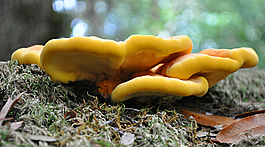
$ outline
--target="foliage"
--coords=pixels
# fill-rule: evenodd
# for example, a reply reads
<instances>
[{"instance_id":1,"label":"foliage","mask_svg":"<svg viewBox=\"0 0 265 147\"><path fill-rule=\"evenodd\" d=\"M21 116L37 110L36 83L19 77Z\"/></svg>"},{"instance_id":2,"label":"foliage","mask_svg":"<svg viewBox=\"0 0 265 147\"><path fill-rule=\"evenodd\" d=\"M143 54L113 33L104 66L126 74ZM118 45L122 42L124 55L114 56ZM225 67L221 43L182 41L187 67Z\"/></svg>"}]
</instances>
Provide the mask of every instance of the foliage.
<instances>
[{"instance_id":1,"label":"foliage","mask_svg":"<svg viewBox=\"0 0 265 147\"><path fill-rule=\"evenodd\" d=\"M97 0L93 1L87 0L78 0L72 8L62 9L58 12L63 14L67 14L68 24L67 32L65 32L66 37L80 35L87 35L85 36L95 35L104 38L108 38L116 40L123 40L132 34L146 34L157 35L166 37L176 35L188 35L192 40L194 44L193 52L197 52L207 48L233 48L245 46L254 48L259 55L261 61L259 67L265 68L264 52L263 48L265 45L264 37L265 11L265 1L249 1L243 0L237 1L225 0L221 1L201 0L187 0L183 1L179 0L147 0L143 1L111 0ZM83 11L79 11L80 5L85 5L86 7ZM54 3L59 0L54 0Z\"/></svg>"}]
</instances>

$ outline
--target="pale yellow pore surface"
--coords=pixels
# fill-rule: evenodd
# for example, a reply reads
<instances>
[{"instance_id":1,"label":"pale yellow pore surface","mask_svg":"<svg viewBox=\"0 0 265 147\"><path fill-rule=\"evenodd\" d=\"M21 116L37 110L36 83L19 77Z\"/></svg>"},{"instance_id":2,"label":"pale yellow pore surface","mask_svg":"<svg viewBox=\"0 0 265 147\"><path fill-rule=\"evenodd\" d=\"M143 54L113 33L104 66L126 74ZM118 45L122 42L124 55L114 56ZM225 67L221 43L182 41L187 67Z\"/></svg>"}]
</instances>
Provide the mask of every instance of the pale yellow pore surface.
<instances>
[{"instance_id":1,"label":"pale yellow pore surface","mask_svg":"<svg viewBox=\"0 0 265 147\"><path fill-rule=\"evenodd\" d=\"M149 35L133 35L123 42L118 42L110 40L102 39L95 37L77 37L66 39L58 39L49 41L45 46L40 57L41 63L45 72L49 74L52 80L67 83L70 81L82 80L84 79L92 81L99 81L106 78L113 79L120 77L123 79L128 79L131 73L135 71L146 70L154 66L166 58L178 53L182 54L191 53L192 43L189 37L185 36L181 36L169 39L169 38L162 39L162 38Z\"/></svg>"},{"instance_id":2,"label":"pale yellow pore surface","mask_svg":"<svg viewBox=\"0 0 265 147\"><path fill-rule=\"evenodd\" d=\"M208 81L210 88L214 85L219 81L225 78L230 74L236 71L241 68L247 68L256 66L258 63L258 57L254 50L249 48L240 48L231 50L225 49L211 49L205 50L197 54L193 54L185 55L181 57L174 60L170 63L162 70L161 74L171 77L183 79L187 79L194 75L204 76Z\"/></svg>"},{"instance_id":3,"label":"pale yellow pore surface","mask_svg":"<svg viewBox=\"0 0 265 147\"><path fill-rule=\"evenodd\" d=\"M40 55L43 48L43 45L36 45L26 48L22 48L18 49L14 52L12 53L11 57L11 61L18 60L19 64L37 64L41 67L40 59Z\"/></svg>"},{"instance_id":4,"label":"pale yellow pore surface","mask_svg":"<svg viewBox=\"0 0 265 147\"><path fill-rule=\"evenodd\" d=\"M187 80L181 80L176 78L172 78L161 76L150 76L146 75L148 76L142 76L134 78L126 82L119 84L113 91L111 95L112 100L115 102L119 102L127 100L133 97L146 96L153 96L151 95L158 96L172 95L181 96L188 96L192 95L199 96L203 96L208 90L208 84L207 80L203 77L194 76Z\"/></svg>"}]
</instances>

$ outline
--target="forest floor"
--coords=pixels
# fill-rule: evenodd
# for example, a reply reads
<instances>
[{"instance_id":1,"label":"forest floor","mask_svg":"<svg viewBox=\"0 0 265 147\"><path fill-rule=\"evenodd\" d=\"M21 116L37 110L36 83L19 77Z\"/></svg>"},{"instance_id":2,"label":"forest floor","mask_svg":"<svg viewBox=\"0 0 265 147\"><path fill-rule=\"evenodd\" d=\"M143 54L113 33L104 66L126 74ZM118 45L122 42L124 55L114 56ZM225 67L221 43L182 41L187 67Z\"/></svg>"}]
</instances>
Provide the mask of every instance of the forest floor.
<instances>
[{"instance_id":1,"label":"forest floor","mask_svg":"<svg viewBox=\"0 0 265 147\"><path fill-rule=\"evenodd\" d=\"M212 141L207 135L203 137L195 134L204 129L213 129L200 126L193 117L186 118L177 110L182 107L195 108L211 114L233 118L236 115L245 112L265 109L265 71L257 68L241 70L232 74L212 87L204 97L184 97L178 101L173 98L150 97L146 103L140 103L136 100L132 99L121 103L113 103L110 99L106 99L99 95L95 84L87 81L82 81L65 84L50 81L49 76L41 69L36 65L19 65L16 61L12 62L0 62L0 110L5 105L9 98L13 99L23 92L22 96L15 104L6 117L7 118L0 127L0 146L253 146L264 144L263 136L258 136L251 138L244 138L239 142L231 144L223 144Z\"/></svg>"}]
</instances>

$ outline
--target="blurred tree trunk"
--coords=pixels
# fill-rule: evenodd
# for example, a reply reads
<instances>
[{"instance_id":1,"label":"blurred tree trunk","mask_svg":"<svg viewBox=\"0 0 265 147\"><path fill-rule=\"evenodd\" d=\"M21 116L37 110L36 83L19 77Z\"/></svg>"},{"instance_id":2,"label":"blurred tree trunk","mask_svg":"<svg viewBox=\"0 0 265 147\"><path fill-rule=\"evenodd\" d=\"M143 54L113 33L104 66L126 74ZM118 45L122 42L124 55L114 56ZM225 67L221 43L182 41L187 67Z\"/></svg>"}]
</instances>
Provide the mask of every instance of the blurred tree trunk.
<instances>
[{"instance_id":1,"label":"blurred tree trunk","mask_svg":"<svg viewBox=\"0 0 265 147\"><path fill-rule=\"evenodd\" d=\"M45 44L49 40L53 38L59 38L62 34L62 27L60 19L63 16L58 16L58 13L54 12L52 8L52 0L0 0L0 16L1 20L0 25L0 61L9 60L13 51L19 48L23 47L27 47L36 44Z\"/></svg>"}]
</instances>

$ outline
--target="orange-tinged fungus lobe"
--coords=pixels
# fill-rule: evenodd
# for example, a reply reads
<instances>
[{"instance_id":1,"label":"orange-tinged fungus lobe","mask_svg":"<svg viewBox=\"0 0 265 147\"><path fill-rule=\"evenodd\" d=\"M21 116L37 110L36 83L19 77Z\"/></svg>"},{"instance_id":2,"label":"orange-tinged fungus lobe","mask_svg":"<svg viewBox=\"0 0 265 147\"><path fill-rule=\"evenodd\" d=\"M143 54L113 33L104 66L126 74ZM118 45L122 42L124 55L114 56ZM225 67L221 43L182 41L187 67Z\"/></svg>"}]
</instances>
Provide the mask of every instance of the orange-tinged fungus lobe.
<instances>
[{"instance_id":1,"label":"orange-tinged fungus lobe","mask_svg":"<svg viewBox=\"0 0 265 147\"><path fill-rule=\"evenodd\" d=\"M42 51L44 46L42 45L36 45L26 48L22 48L18 49L14 52L13 53L11 56L11 61L18 60L19 64L36 64L40 66L41 67L42 67L40 61L40 55Z\"/></svg>"}]
</instances>

